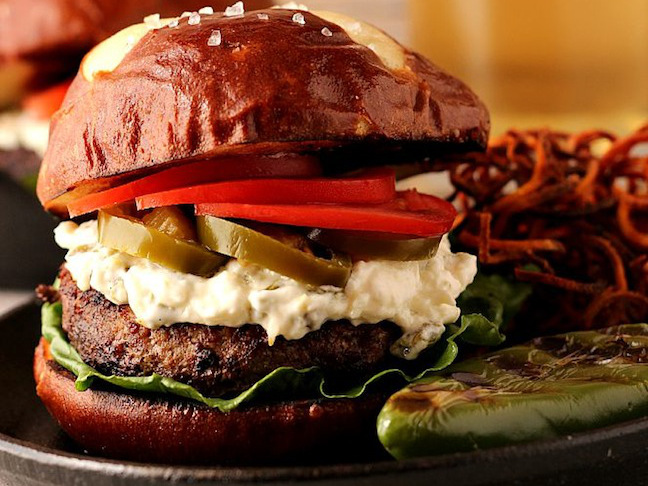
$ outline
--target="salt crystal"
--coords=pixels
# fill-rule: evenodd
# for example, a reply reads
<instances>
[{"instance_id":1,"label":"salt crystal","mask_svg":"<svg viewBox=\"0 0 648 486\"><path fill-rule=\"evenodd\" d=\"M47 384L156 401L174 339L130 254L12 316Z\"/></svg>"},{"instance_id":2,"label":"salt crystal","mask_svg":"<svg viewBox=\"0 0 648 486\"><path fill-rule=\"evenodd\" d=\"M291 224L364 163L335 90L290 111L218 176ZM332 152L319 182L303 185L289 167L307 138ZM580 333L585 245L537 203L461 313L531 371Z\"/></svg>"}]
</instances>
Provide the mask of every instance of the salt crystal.
<instances>
[{"instance_id":1,"label":"salt crystal","mask_svg":"<svg viewBox=\"0 0 648 486\"><path fill-rule=\"evenodd\" d=\"M321 31L322 35L323 35L327 37L332 37L333 35L332 31L327 27L324 27Z\"/></svg>"},{"instance_id":2,"label":"salt crystal","mask_svg":"<svg viewBox=\"0 0 648 486\"><path fill-rule=\"evenodd\" d=\"M160 29L162 26L159 13L158 13L146 16L143 20L144 22L149 28L154 29Z\"/></svg>"},{"instance_id":3,"label":"salt crystal","mask_svg":"<svg viewBox=\"0 0 648 486\"><path fill-rule=\"evenodd\" d=\"M224 14L226 17L230 17L241 16L245 13L243 1L239 1L232 5L233 6L228 6L225 10Z\"/></svg>"},{"instance_id":4,"label":"salt crystal","mask_svg":"<svg viewBox=\"0 0 648 486\"><path fill-rule=\"evenodd\" d=\"M190 16L188 20L188 24L191 25L196 25L200 24L201 20L200 14L196 13L198 12L193 12Z\"/></svg>"},{"instance_id":5,"label":"salt crystal","mask_svg":"<svg viewBox=\"0 0 648 486\"><path fill-rule=\"evenodd\" d=\"M265 13L258 13L257 16L258 19L263 20L267 20L269 19L269 15Z\"/></svg>"},{"instance_id":6,"label":"salt crystal","mask_svg":"<svg viewBox=\"0 0 648 486\"><path fill-rule=\"evenodd\" d=\"M305 19L303 14L301 13L295 13L292 17L292 21L301 25L305 25Z\"/></svg>"},{"instance_id":7,"label":"salt crystal","mask_svg":"<svg viewBox=\"0 0 648 486\"><path fill-rule=\"evenodd\" d=\"M213 15L214 13L214 9L210 6L206 6L198 10L198 13L202 15Z\"/></svg>"},{"instance_id":8,"label":"salt crystal","mask_svg":"<svg viewBox=\"0 0 648 486\"><path fill-rule=\"evenodd\" d=\"M170 21L168 25L169 28L175 28L179 26L179 19L176 18L176 19Z\"/></svg>"},{"instance_id":9,"label":"salt crystal","mask_svg":"<svg viewBox=\"0 0 648 486\"><path fill-rule=\"evenodd\" d=\"M213 30L207 42L208 46L220 46L222 42L222 35L220 30Z\"/></svg>"}]
</instances>

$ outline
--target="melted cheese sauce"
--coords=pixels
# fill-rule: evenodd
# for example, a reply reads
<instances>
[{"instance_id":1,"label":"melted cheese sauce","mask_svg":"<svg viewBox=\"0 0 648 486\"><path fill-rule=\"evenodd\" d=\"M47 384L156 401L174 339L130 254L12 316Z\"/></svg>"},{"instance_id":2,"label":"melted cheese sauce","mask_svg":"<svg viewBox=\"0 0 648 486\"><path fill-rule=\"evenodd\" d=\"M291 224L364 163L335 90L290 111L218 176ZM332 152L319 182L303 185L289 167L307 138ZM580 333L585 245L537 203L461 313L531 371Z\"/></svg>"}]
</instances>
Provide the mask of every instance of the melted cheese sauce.
<instances>
[{"instance_id":1,"label":"melted cheese sauce","mask_svg":"<svg viewBox=\"0 0 648 486\"><path fill-rule=\"evenodd\" d=\"M66 265L80 290L96 289L114 304L129 304L139 323L146 327L154 329L182 322L237 327L250 323L257 324L265 328L271 345L279 335L289 339L299 339L309 332L319 329L326 321L346 319L355 325L393 321L405 333L396 348L408 347L407 358L413 358L428 345L439 339L448 323L455 322L461 312L454 301L473 279L477 270L475 256L463 253L452 253L448 240L444 238L435 257L424 261L408 262L373 261L355 263L345 289L329 286L311 287L258 266L231 259L214 277L206 278L173 271L142 258L133 257L98 244L97 221L89 221L79 225L66 220L55 229L55 238L59 246L69 250L66 256Z\"/></svg>"},{"instance_id":2,"label":"melted cheese sauce","mask_svg":"<svg viewBox=\"0 0 648 486\"><path fill-rule=\"evenodd\" d=\"M313 11L313 13L323 19L340 26L355 43L362 45L374 52L386 67L392 70L400 70L407 69L405 50L400 44L379 29L369 24L335 12L323 11Z\"/></svg>"},{"instance_id":3,"label":"melted cheese sauce","mask_svg":"<svg viewBox=\"0 0 648 486\"><path fill-rule=\"evenodd\" d=\"M346 15L330 11L314 10L310 12L321 18L337 25L342 28L353 41L370 49L378 56L385 66L392 70L396 70L407 69L405 51L399 43L379 29L370 24L355 19ZM274 6L275 9L284 9L310 11L306 5L295 2L288 2L281 5Z\"/></svg>"},{"instance_id":4,"label":"melted cheese sauce","mask_svg":"<svg viewBox=\"0 0 648 486\"><path fill-rule=\"evenodd\" d=\"M108 73L114 71L133 48L148 32L155 29L150 25L145 23L139 23L127 27L111 36L94 47L83 59L80 68L81 73L88 82L92 82L97 75L101 73ZM160 27L167 25L175 19L159 19Z\"/></svg>"}]
</instances>

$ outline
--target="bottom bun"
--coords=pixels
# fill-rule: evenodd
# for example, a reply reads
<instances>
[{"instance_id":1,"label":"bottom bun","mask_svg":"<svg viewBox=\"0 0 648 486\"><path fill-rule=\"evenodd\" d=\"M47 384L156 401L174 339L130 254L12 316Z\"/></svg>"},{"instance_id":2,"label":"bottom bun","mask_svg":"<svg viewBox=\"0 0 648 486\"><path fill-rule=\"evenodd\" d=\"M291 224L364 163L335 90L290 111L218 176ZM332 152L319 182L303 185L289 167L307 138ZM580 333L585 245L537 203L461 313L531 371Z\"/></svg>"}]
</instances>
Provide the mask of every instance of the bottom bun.
<instances>
[{"instance_id":1,"label":"bottom bun","mask_svg":"<svg viewBox=\"0 0 648 486\"><path fill-rule=\"evenodd\" d=\"M385 400L382 395L368 395L359 399L332 399L291 401L264 405L242 406L227 413L181 398L121 390L107 385L100 385L84 392L77 391L74 386L74 376L55 362L50 356L48 343L42 338L35 352L34 371L38 394L48 410L70 437L90 453L106 457L134 461L174 464L255 465L298 463L319 463L331 461L353 461L374 457L380 451L376 433L376 418Z\"/></svg>"}]
</instances>

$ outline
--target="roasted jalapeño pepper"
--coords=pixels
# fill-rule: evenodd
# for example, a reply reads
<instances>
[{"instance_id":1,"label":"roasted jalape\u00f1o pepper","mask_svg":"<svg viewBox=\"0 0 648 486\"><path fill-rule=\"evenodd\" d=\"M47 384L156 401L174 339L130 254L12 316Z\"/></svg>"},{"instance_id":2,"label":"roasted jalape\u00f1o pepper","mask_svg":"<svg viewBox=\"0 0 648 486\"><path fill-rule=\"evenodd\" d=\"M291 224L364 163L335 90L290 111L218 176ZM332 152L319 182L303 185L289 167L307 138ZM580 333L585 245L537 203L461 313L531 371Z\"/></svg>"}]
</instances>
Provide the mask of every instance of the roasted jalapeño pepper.
<instances>
[{"instance_id":1,"label":"roasted jalape\u00f1o pepper","mask_svg":"<svg viewBox=\"0 0 648 486\"><path fill-rule=\"evenodd\" d=\"M648 415L648 324L637 324L615 327L598 331L576 332L552 337L538 338L528 344L505 349L483 357L472 359L453 365L440 376L429 377L410 385L390 398L378 417L378 435L385 447L396 459L473 450L560 436L642 417Z\"/></svg>"}]
</instances>

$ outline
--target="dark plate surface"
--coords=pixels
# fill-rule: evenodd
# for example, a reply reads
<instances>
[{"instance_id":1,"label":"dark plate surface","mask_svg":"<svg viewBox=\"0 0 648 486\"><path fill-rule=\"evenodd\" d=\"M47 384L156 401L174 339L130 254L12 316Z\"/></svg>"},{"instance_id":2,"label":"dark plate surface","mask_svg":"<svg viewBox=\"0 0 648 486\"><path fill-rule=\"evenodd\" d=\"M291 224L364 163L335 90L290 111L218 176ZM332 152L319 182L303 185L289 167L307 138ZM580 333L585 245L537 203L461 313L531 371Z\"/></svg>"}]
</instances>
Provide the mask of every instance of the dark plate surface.
<instances>
[{"instance_id":1,"label":"dark plate surface","mask_svg":"<svg viewBox=\"0 0 648 486\"><path fill-rule=\"evenodd\" d=\"M254 484L351 485L435 484L456 486L507 485L648 485L648 418L586 433L553 440L483 451L404 461L383 461L361 464L328 465L319 467L263 468L186 468L117 462L86 456L63 435L37 399L31 374L31 354L39 336L39 310L31 304L0 317L0 484L9 486L36 485L118 485L122 486L163 484L186 485Z\"/></svg>"},{"instance_id":2,"label":"dark plate surface","mask_svg":"<svg viewBox=\"0 0 648 486\"><path fill-rule=\"evenodd\" d=\"M56 225L55 219L43 210L35 195L0 173L0 288L15 288L32 289L40 283L51 283L56 276L58 266L62 263L65 252L55 244L52 231Z\"/></svg>"}]
</instances>

